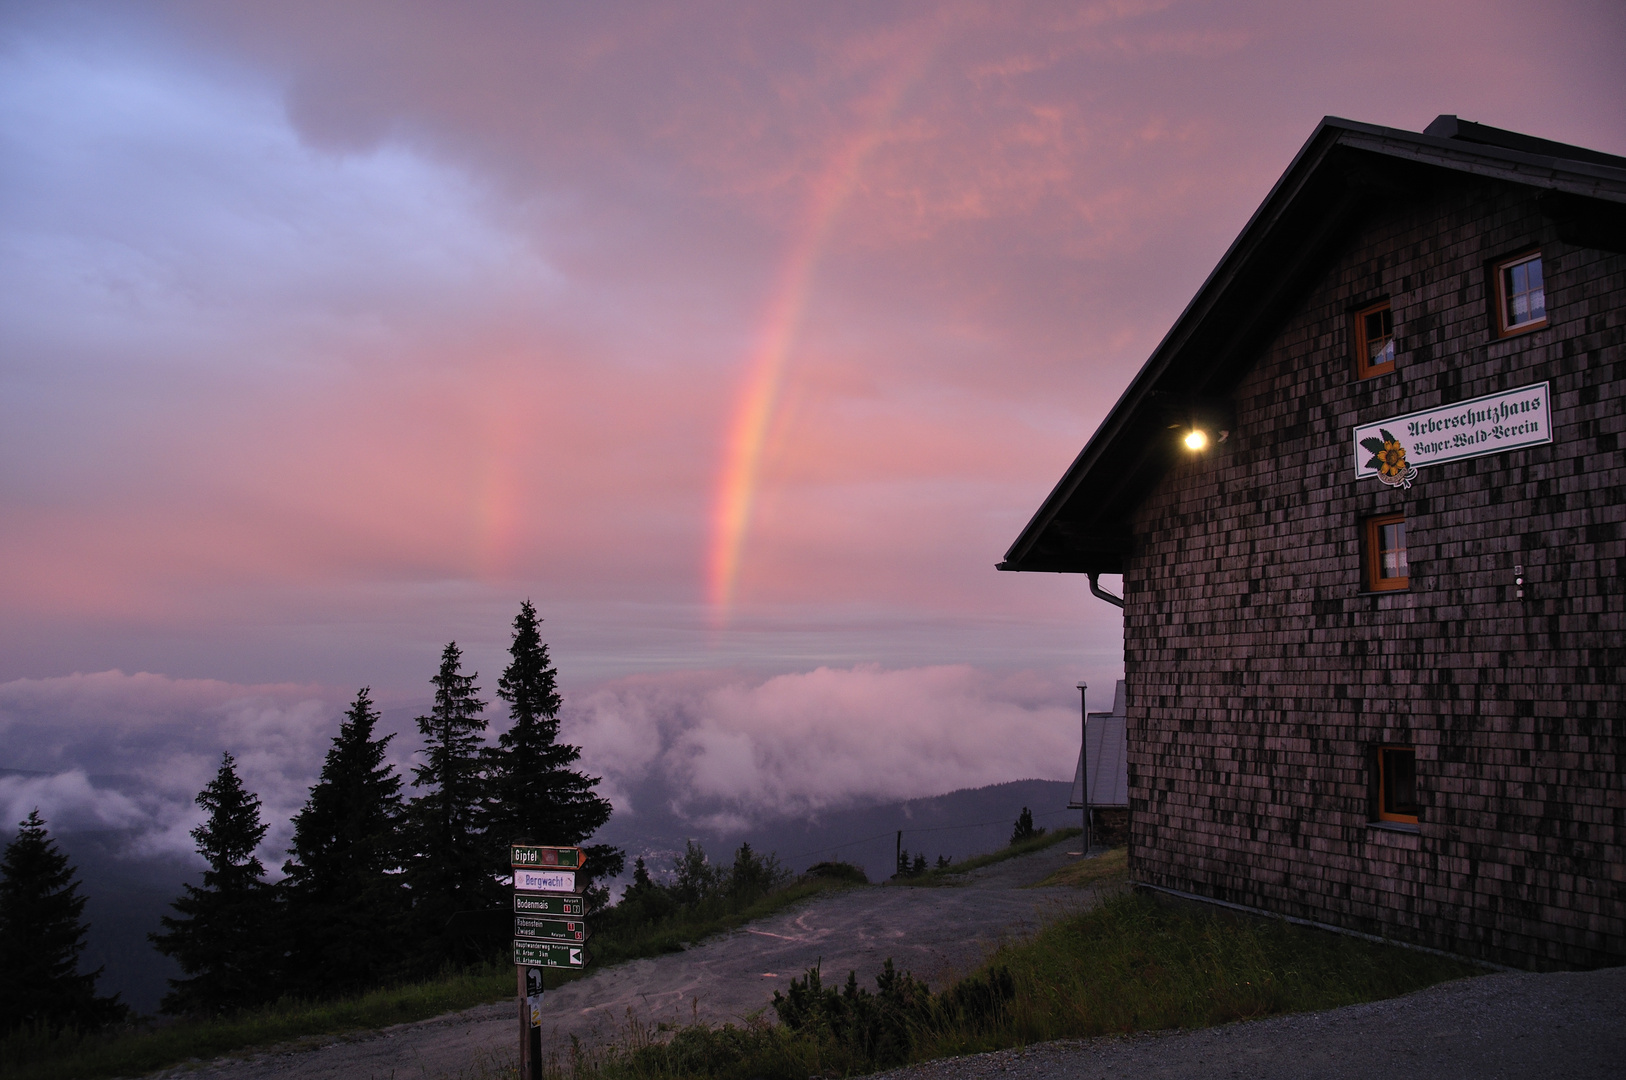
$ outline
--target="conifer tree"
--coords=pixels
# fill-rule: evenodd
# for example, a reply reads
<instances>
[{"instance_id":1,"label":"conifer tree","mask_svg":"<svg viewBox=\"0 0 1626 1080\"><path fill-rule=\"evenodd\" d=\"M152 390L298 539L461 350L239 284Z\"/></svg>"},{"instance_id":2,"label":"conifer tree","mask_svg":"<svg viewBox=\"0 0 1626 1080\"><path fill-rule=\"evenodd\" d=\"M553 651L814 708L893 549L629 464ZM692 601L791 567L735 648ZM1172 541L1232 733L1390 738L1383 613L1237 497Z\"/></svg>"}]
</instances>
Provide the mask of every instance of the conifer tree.
<instances>
[{"instance_id":1,"label":"conifer tree","mask_svg":"<svg viewBox=\"0 0 1626 1080\"><path fill-rule=\"evenodd\" d=\"M128 1011L116 997L97 997L94 987L102 969L80 975L78 968L87 929L81 918L86 899L79 895L75 872L48 833L36 808L21 824L16 838L7 846L0 862L0 1013L0 1034L24 1026L53 1030L65 1028L90 1029L121 1020Z\"/></svg>"},{"instance_id":2,"label":"conifer tree","mask_svg":"<svg viewBox=\"0 0 1626 1080\"><path fill-rule=\"evenodd\" d=\"M753 850L748 842L744 842L736 852L734 863L727 876L726 891L730 899L740 904L749 903L783 885L791 877L789 872L779 861L775 852L765 856Z\"/></svg>"},{"instance_id":3,"label":"conifer tree","mask_svg":"<svg viewBox=\"0 0 1626 1080\"><path fill-rule=\"evenodd\" d=\"M1035 827L1031 810L1024 806L1013 828L1013 832L1010 843L1014 845L1044 834L1046 830L1041 827Z\"/></svg>"},{"instance_id":4,"label":"conifer tree","mask_svg":"<svg viewBox=\"0 0 1626 1080\"><path fill-rule=\"evenodd\" d=\"M260 820L261 800L243 788L230 753L225 753L216 776L198 795L195 802L209 813L205 822L190 832L207 864L201 888L188 884L172 905L178 917L162 916L163 932L148 935L159 951L177 960L187 978L169 980L172 989L159 1005L164 1012L215 1016L273 999L278 994L279 938L272 888L264 881L264 866L253 853L268 829Z\"/></svg>"},{"instance_id":5,"label":"conifer tree","mask_svg":"<svg viewBox=\"0 0 1626 1080\"><path fill-rule=\"evenodd\" d=\"M678 903L668 888L653 880L642 857L638 857L634 863L632 882L625 890L610 916L612 924L620 928L635 928L667 917L677 909Z\"/></svg>"},{"instance_id":6,"label":"conifer tree","mask_svg":"<svg viewBox=\"0 0 1626 1080\"><path fill-rule=\"evenodd\" d=\"M436 943L455 913L496 906L502 895L494 879L480 831L484 784L479 753L486 724L475 676L461 673L461 653L454 641L446 646L438 673L431 681L437 690L431 714L416 719L425 741L422 765L414 768L413 786L425 789L408 806L409 836L412 848L406 874L412 896L413 916L426 947L445 950L445 942Z\"/></svg>"},{"instance_id":7,"label":"conifer tree","mask_svg":"<svg viewBox=\"0 0 1626 1080\"><path fill-rule=\"evenodd\" d=\"M587 839L611 817L611 803L593 790L600 780L571 769L582 754L579 747L558 741L560 698L548 647L542 640L536 610L527 599L514 620L509 663L498 682L498 695L508 703L512 725L484 755L487 779L486 830L493 849L494 866L504 871L508 865L507 844L522 837L544 844L575 845ZM591 882L620 874L625 856L617 847L589 844L584 883L600 904L608 897L591 888Z\"/></svg>"},{"instance_id":8,"label":"conifer tree","mask_svg":"<svg viewBox=\"0 0 1626 1080\"><path fill-rule=\"evenodd\" d=\"M393 735L373 738L379 715L365 686L359 691L327 753L324 766L306 804L293 818L293 840L283 888L287 901L286 923L289 954L286 989L309 996L328 996L361 989L399 973L393 960L400 952L392 943L401 933L407 898L396 870L400 863L401 779L383 759Z\"/></svg>"}]
</instances>

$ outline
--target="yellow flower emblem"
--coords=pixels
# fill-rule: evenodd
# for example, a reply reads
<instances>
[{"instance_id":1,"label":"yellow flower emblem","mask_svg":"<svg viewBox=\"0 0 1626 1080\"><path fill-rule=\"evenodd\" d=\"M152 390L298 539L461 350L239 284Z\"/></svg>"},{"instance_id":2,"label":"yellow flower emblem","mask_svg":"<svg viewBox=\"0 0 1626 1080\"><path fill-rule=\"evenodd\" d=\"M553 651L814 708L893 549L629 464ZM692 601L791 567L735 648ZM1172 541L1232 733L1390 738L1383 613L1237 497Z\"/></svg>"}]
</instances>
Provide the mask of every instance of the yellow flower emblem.
<instances>
[{"instance_id":1,"label":"yellow flower emblem","mask_svg":"<svg viewBox=\"0 0 1626 1080\"><path fill-rule=\"evenodd\" d=\"M1407 464L1405 448L1390 431L1379 428L1380 439L1370 437L1360 440L1360 446L1373 455L1365 466L1377 470L1379 480L1386 485L1409 488L1411 479L1416 476L1416 468Z\"/></svg>"},{"instance_id":2,"label":"yellow flower emblem","mask_svg":"<svg viewBox=\"0 0 1626 1080\"><path fill-rule=\"evenodd\" d=\"M1405 449L1398 441L1391 438L1383 440L1382 449L1377 455L1379 472L1386 476L1394 476L1404 471L1406 467Z\"/></svg>"}]
</instances>

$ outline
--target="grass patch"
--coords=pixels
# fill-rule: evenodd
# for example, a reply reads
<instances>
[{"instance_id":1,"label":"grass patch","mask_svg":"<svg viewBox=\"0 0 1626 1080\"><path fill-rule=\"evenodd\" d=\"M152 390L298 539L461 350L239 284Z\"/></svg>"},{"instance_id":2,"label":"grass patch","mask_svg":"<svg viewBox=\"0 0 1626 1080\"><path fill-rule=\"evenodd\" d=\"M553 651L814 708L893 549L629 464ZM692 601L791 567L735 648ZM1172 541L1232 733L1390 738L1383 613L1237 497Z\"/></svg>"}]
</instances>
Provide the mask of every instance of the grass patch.
<instances>
[{"instance_id":1,"label":"grass patch","mask_svg":"<svg viewBox=\"0 0 1626 1080\"><path fill-rule=\"evenodd\" d=\"M1086 913L1057 922L1026 941L1002 946L978 972L934 995L903 973L883 972L873 995L850 980L842 991L821 987L816 976L795 982L792 996L779 1006L779 1025L758 1017L740 1026L688 1026L664 1035L655 1029L630 1031L624 1043L551 1063L551 1080L685 1080L691 1078L787 1080L858 1075L911 1062L1013 1047L1049 1040L1172 1028L1190 1028L1398 996L1449 979L1484 973L1472 964L1263 918L1169 903L1125 891Z\"/></svg>"},{"instance_id":2,"label":"grass patch","mask_svg":"<svg viewBox=\"0 0 1626 1080\"><path fill-rule=\"evenodd\" d=\"M161 1027L131 1027L84 1036L69 1032L54 1037L24 1032L0 1039L0 1074L11 1080L82 1080L142 1074L170 1066L282 1044L308 1042L313 1047L346 1033L374 1030L513 998L516 991L514 966L504 961L446 974L440 978L371 992L359 997L317 1003L289 1000L219 1019L185 1020ZM595 967L682 950L685 945L765 917L818 893L853 887L851 882L830 878L802 878L735 911L722 903L699 905L657 925L594 936L591 946ZM592 974L552 970L547 977L550 988Z\"/></svg>"},{"instance_id":3,"label":"grass patch","mask_svg":"<svg viewBox=\"0 0 1626 1080\"><path fill-rule=\"evenodd\" d=\"M438 979L376 991L357 997L322 1003L286 1001L220 1019L184 1021L156 1028L131 1027L83 1036L69 1032L53 1038L20 1031L0 1041L0 1073L16 1080L78 1080L145 1073L164 1067L256 1047L307 1039L315 1045L334 1035L419 1020L514 996L514 968L507 964L494 964L448 974Z\"/></svg>"},{"instance_id":4,"label":"grass patch","mask_svg":"<svg viewBox=\"0 0 1626 1080\"><path fill-rule=\"evenodd\" d=\"M1485 973L1470 963L1260 917L1193 905L1174 905L1146 895L1126 892L1083 914L1060 921L1026 941L999 948L989 962L1010 968L1018 989L998 1036L946 1031L931 1044L934 1052L959 1053L1048 1040L1171 1028L1193 1028L1293 1012L1324 1009L1402 995L1445 980Z\"/></svg>"},{"instance_id":5,"label":"grass patch","mask_svg":"<svg viewBox=\"0 0 1626 1080\"><path fill-rule=\"evenodd\" d=\"M1052 887L1085 887L1127 881L1127 848L1115 848L1093 858L1082 858L1054 872L1042 881L1029 887L1033 888Z\"/></svg>"},{"instance_id":6,"label":"grass patch","mask_svg":"<svg viewBox=\"0 0 1626 1080\"><path fill-rule=\"evenodd\" d=\"M893 878L891 883L914 886L937 886L958 884L957 877L971 871L1051 847L1058 843L1081 835L1083 829L1074 827L1054 829L991 853L975 856L941 869L932 869L918 876Z\"/></svg>"}]
</instances>

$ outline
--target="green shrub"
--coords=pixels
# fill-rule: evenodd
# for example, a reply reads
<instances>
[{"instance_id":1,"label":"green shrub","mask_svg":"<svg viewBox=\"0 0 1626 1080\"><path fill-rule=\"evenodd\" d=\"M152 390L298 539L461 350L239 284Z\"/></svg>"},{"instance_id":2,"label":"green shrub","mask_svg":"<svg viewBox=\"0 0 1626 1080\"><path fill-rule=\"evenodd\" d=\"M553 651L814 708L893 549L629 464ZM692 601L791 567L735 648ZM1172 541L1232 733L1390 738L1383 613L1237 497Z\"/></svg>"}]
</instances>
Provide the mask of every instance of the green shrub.
<instances>
[{"instance_id":1,"label":"green shrub","mask_svg":"<svg viewBox=\"0 0 1626 1080\"><path fill-rule=\"evenodd\" d=\"M868 879L864 870L856 865L840 861L827 861L815 864L807 869L806 876L812 878L840 881L856 884L868 884Z\"/></svg>"}]
</instances>

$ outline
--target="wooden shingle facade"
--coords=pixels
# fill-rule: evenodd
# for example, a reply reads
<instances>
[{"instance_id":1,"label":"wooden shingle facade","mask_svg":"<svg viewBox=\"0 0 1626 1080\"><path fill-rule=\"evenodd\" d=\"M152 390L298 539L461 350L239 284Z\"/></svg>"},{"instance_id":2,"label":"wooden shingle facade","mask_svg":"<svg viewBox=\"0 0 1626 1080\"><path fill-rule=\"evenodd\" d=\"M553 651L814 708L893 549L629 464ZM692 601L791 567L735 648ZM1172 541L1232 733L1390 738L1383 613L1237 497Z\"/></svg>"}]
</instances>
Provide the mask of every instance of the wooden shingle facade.
<instances>
[{"instance_id":1,"label":"wooden shingle facade","mask_svg":"<svg viewBox=\"0 0 1626 1080\"><path fill-rule=\"evenodd\" d=\"M1150 886L1527 968L1626 963L1626 234L1626 160L1442 117L1420 135L1330 119L1322 125L1001 564L1003 569L1123 574L1133 879ZM1355 429L1378 425L1405 456L1392 475L1371 475ZM1525 407L1541 413L1475 429L1485 410ZM1199 451L1181 444L1192 429L1209 435Z\"/></svg>"}]
</instances>

